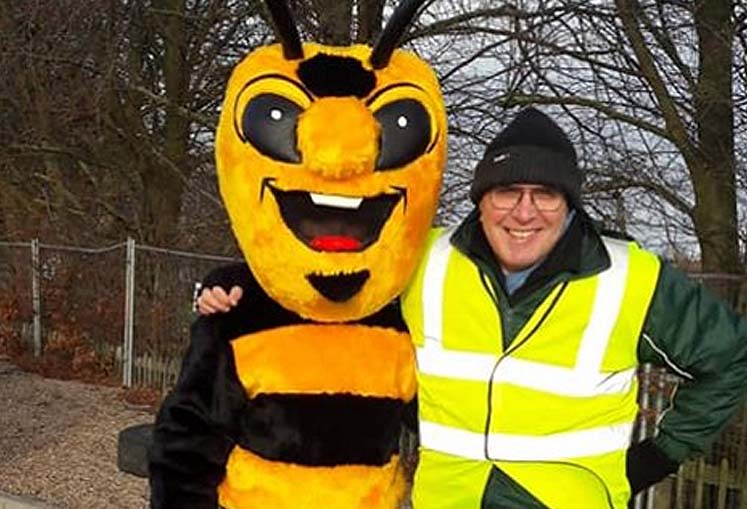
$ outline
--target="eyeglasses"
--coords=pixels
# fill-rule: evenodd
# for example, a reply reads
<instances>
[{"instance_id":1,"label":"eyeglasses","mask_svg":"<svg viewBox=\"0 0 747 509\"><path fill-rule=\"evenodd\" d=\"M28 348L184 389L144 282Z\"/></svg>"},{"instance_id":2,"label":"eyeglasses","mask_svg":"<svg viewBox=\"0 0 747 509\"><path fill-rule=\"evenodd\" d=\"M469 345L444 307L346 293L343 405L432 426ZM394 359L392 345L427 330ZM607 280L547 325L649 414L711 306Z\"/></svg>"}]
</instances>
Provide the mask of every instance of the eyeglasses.
<instances>
[{"instance_id":1,"label":"eyeglasses","mask_svg":"<svg viewBox=\"0 0 747 509\"><path fill-rule=\"evenodd\" d=\"M529 195L532 202L536 209L541 212L554 212L560 209L564 201L564 197L561 192L545 187L540 187L526 188L509 186L509 187L499 186L493 188L487 192L490 205L494 208L500 210L512 210L520 203L525 193Z\"/></svg>"}]
</instances>

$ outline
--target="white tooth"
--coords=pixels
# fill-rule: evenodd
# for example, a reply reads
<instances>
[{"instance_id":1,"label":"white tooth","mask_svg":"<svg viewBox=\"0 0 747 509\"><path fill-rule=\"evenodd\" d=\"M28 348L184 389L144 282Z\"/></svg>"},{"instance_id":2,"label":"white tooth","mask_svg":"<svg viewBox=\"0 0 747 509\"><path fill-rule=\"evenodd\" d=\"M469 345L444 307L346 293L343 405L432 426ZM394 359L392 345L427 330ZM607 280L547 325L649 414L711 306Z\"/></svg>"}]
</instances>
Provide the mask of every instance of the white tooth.
<instances>
[{"instance_id":1,"label":"white tooth","mask_svg":"<svg viewBox=\"0 0 747 509\"><path fill-rule=\"evenodd\" d=\"M509 233L513 236L521 238L525 238L529 237L532 233L532 231L522 230L510 230Z\"/></svg>"},{"instance_id":2,"label":"white tooth","mask_svg":"<svg viewBox=\"0 0 747 509\"><path fill-rule=\"evenodd\" d=\"M323 206L352 209L358 209L364 198L358 197L350 197L335 195L309 193L314 204Z\"/></svg>"}]
</instances>

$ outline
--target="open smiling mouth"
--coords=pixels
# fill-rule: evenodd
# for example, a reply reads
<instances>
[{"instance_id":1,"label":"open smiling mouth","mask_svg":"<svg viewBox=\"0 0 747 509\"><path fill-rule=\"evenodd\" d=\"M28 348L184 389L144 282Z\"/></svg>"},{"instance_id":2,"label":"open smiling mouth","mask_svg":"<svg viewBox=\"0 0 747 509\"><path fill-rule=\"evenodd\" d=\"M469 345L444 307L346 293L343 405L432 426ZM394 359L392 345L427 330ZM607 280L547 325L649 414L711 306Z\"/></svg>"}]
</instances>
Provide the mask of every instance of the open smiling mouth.
<instances>
[{"instance_id":1,"label":"open smiling mouth","mask_svg":"<svg viewBox=\"0 0 747 509\"><path fill-rule=\"evenodd\" d=\"M282 191L272 186L269 179L265 179L262 184L262 195L266 187L271 190L279 207L283 221L296 237L313 250L327 252L361 252L378 240L381 231L398 202L404 199L406 205L406 189L393 187L394 193L385 193L372 197L347 197L336 195L320 194L303 191Z\"/></svg>"}]
</instances>

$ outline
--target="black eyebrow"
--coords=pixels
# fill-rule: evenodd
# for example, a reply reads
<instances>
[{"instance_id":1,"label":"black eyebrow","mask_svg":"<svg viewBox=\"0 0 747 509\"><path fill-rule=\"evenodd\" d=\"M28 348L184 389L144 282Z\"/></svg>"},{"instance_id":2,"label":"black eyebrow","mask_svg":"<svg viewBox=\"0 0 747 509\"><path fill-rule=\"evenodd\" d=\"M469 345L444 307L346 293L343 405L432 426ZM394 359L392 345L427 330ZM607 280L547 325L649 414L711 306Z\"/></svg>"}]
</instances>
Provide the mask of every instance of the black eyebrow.
<instances>
[{"instance_id":1,"label":"black eyebrow","mask_svg":"<svg viewBox=\"0 0 747 509\"><path fill-rule=\"evenodd\" d=\"M409 87L417 89L424 92L426 91L420 86L413 83L395 83L387 86L378 91L372 96L366 100L366 105L369 106L379 97L384 93L392 89L402 87Z\"/></svg>"},{"instance_id":2,"label":"black eyebrow","mask_svg":"<svg viewBox=\"0 0 747 509\"><path fill-rule=\"evenodd\" d=\"M282 74L276 73L271 73L258 76L247 82L238 93L236 97L236 102L243 92L250 86L259 81L267 79L278 79L289 83L293 85L305 94L310 101L314 100L312 93L302 84Z\"/></svg>"}]
</instances>

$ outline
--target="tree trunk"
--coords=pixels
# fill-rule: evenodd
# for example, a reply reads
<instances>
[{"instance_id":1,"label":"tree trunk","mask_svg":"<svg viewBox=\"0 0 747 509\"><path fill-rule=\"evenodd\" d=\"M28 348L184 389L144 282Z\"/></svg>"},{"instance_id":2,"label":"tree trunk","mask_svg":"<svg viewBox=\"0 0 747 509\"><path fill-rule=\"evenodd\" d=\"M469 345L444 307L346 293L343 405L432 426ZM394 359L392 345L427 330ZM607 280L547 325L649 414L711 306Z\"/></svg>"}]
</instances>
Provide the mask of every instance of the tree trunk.
<instances>
[{"instance_id":1,"label":"tree trunk","mask_svg":"<svg viewBox=\"0 0 747 509\"><path fill-rule=\"evenodd\" d=\"M684 120L640 31L639 22L640 5L637 0L615 0L626 35L634 50L643 75L657 99L670 139L679 149L688 168L695 195L695 206L692 212L692 219L701 250L702 271L736 273L741 272L738 259L735 157L734 153L733 102L732 76L734 33L732 22L732 0L698 0L693 7L694 24L698 35L698 75L695 85L693 106L695 130L694 136ZM721 287L713 288L733 304L735 296L733 289Z\"/></svg>"},{"instance_id":2,"label":"tree trunk","mask_svg":"<svg viewBox=\"0 0 747 509\"><path fill-rule=\"evenodd\" d=\"M150 168L144 170L143 179L145 195L145 242L163 246L174 246L177 240L176 236L184 187L184 178L188 173L186 166L190 122L180 111L187 101L190 71L187 59L188 48L186 39L185 0L164 0L158 4L162 14L159 26L164 42L164 71L165 93L167 103L164 123L162 157Z\"/></svg>"},{"instance_id":3,"label":"tree trunk","mask_svg":"<svg viewBox=\"0 0 747 509\"><path fill-rule=\"evenodd\" d=\"M356 36L356 42L364 44L372 44L381 31L382 27L384 0L358 0L358 18L357 22L358 30Z\"/></svg>"},{"instance_id":4,"label":"tree trunk","mask_svg":"<svg viewBox=\"0 0 747 509\"><path fill-rule=\"evenodd\" d=\"M352 12L353 2L349 0L312 0L311 4L316 14L319 21L317 39L321 42L332 45L348 45L351 41Z\"/></svg>"},{"instance_id":5,"label":"tree trunk","mask_svg":"<svg viewBox=\"0 0 747 509\"><path fill-rule=\"evenodd\" d=\"M694 14L699 43L699 72L695 104L695 117L697 129L699 152L696 163L689 166L696 197L694 222L701 248L703 270L709 272L742 273L738 258L735 164L734 146L733 83L732 79L733 45L732 0L701 0L696 2Z\"/></svg>"}]
</instances>

